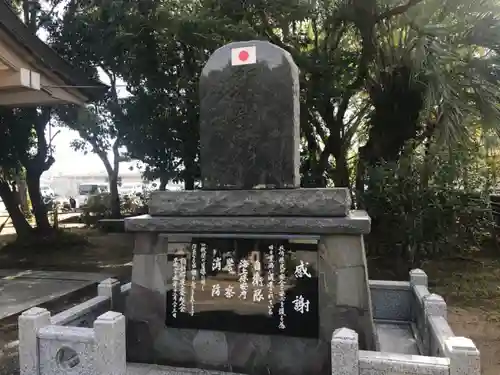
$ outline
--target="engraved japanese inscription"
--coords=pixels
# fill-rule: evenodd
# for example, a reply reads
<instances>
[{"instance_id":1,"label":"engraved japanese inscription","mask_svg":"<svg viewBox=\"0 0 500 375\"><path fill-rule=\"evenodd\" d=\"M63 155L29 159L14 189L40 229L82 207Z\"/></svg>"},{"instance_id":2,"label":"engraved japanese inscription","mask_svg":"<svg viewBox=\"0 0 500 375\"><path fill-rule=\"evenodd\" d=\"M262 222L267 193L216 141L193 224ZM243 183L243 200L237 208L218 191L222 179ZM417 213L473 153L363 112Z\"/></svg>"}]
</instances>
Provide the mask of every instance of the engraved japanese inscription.
<instances>
[{"instance_id":1,"label":"engraved japanese inscription","mask_svg":"<svg viewBox=\"0 0 500 375\"><path fill-rule=\"evenodd\" d=\"M195 239L184 251L171 254L172 270L172 278L167 295L167 311L166 325L171 327L205 329L262 334L271 334L314 338L318 337L318 297L317 252L295 246L292 250L286 241L225 240Z\"/></svg>"}]
</instances>

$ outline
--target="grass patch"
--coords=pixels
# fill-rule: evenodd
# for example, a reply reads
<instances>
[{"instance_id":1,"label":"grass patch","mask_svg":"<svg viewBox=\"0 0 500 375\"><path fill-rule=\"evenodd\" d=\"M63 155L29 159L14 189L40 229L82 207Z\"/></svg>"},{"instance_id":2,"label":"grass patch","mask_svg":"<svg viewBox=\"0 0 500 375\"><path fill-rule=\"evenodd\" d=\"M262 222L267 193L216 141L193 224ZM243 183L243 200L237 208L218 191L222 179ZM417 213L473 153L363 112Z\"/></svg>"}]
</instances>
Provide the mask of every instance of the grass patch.
<instances>
[{"instance_id":1,"label":"grass patch","mask_svg":"<svg viewBox=\"0 0 500 375\"><path fill-rule=\"evenodd\" d=\"M490 321L500 321L500 259L491 252L484 256L485 252L481 252L482 256L477 255L473 257L458 257L427 261L422 264L420 268L424 270L428 276L430 291L443 296L449 306L454 307L479 309L486 313ZM394 261L381 258L370 258L368 262L370 279L409 281L409 270L403 266L396 266Z\"/></svg>"},{"instance_id":2,"label":"grass patch","mask_svg":"<svg viewBox=\"0 0 500 375\"><path fill-rule=\"evenodd\" d=\"M95 229L71 227L59 230L54 235L36 239L26 240L17 240L14 235L0 235L0 263L2 268L44 270L54 270L92 272L99 272L103 271L115 273L121 273L121 269L130 271L129 263L132 259L133 243L133 235L127 234L104 234ZM5 244L2 249L2 243Z\"/></svg>"},{"instance_id":3,"label":"grass patch","mask_svg":"<svg viewBox=\"0 0 500 375\"><path fill-rule=\"evenodd\" d=\"M495 320L500 320L500 260L496 258L491 258L455 259L450 259L431 262L427 262L421 267L427 272L429 279L429 287L432 292L442 295L447 301L451 305L463 307L470 307L479 308L490 313L495 316Z\"/></svg>"}]
</instances>

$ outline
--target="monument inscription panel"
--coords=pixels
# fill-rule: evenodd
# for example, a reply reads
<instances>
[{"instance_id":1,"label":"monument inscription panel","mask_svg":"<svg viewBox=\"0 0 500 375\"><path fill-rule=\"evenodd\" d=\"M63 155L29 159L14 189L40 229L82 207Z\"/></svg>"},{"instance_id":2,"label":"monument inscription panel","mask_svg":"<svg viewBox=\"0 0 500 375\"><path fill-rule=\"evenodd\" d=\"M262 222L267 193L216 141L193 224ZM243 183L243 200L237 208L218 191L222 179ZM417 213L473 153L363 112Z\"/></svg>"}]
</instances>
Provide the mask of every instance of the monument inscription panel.
<instances>
[{"instance_id":1,"label":"monument inscription panel","mask_svg":"<svg viewBox=\"0 0 500 375\"><path fill-rule=\"evenodd\" d=\"M318 296L318 279L317 275L318 255L316 251L296 249L292 250L284 241L222 240L200 239L195 240L183 250L169 255L172 266L172 278L167 295L167 304L166 325L170 327L228 331L246 333L280 335L309 338L317 338L319 333Z\"/></svg>"}]
</instances>

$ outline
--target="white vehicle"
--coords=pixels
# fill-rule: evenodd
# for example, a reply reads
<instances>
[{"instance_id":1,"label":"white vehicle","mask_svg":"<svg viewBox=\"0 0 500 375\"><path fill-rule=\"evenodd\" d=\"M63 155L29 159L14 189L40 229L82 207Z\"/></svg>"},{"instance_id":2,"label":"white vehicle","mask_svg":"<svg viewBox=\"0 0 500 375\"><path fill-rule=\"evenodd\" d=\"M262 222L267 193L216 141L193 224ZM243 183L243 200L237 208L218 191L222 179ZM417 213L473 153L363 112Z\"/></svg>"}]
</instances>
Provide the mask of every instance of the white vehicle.
<instances>
[{"instance_id":1,"label":"white vehicle","mask_svg":"<svg viewBox=\"0 0 500 375\"><path fill-rule=\"evenodd\" d=\"M105 193L109 192L109 186L107 183L97 182L95 183L83 183L78 186L78 195L75 199L78 208L86 204L89 196L91 195Z\"/></svg>"}]
</instances>

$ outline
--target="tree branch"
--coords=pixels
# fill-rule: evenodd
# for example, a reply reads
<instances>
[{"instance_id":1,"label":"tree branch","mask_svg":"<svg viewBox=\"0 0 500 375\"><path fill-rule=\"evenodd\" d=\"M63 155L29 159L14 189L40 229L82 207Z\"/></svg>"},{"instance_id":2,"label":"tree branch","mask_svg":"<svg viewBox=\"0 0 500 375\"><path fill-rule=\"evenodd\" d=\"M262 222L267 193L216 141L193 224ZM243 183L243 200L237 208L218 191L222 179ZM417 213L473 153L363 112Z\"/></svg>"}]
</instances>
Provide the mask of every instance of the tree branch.
<instances>
[{"instance_id":1,"label":"tree branch","mask_svg":"<svg viewBox=\"0 0 500 375\"><path fill-rule=\"evenodd\" d=\"M97 144L96 140L92 138L88 138L87 140L91 145L95 154L100 158L104 165L108 176L112 176L114 170L108 158L106 151L100 148L98 142Z\"/></svg>"},{"instance_id":2,"label":"tree branch","mask_svg":"<svg viewBox=\"0 0 500 375\"><path fill-rule=\"evenodd\" d=\"M377 17L376 22L377 23L394 16L399 15L404 13L412 7L422 2L424 0L408 0L406 3L395 7L387 11L382 13Z\"/></svg>"},{"instance_id":3,"label":"tree branch","mask_svg":"<svg viewBox=\"0 0 500 375\"><path fill-rule=\"evenodd\" d=\"M45 12L46 17L50 19L51 19L54 14L56 7L62 3L62 0L57 0L55 1L54 1L53 5L49 11L47 12ZM39 29L42 25L43 27L43 19L40 19L38 23L37 24L37 29Z\"/></svg>"},{"instance_id":4,"label":"tree branch","mask_svg":"<svg viewBox=\"0 0 500 375\"><path fill-rule=\"evenodd\" d=\"M349 126L349 127L343 136L343 145L350 145L352 139L356 133L362 123L362 121L368 110L370 106L370 104L365 104L358 112L355 116L353 116L347 125Z\"/></svg>"},{"instance_id":5,"label":"tree branch","mask_svg":"<svg viewBox=\"0 0 500 375\"><path fill-rule=\"evenodd\" d=\"M272 43L282 48L287 51L295 58L297 58L297 54L295 48L285 43L274 33L268 17L264 11L259 11L258 14L262 23L264 32L268 37Z\"/></svg>"}]
</instances>

